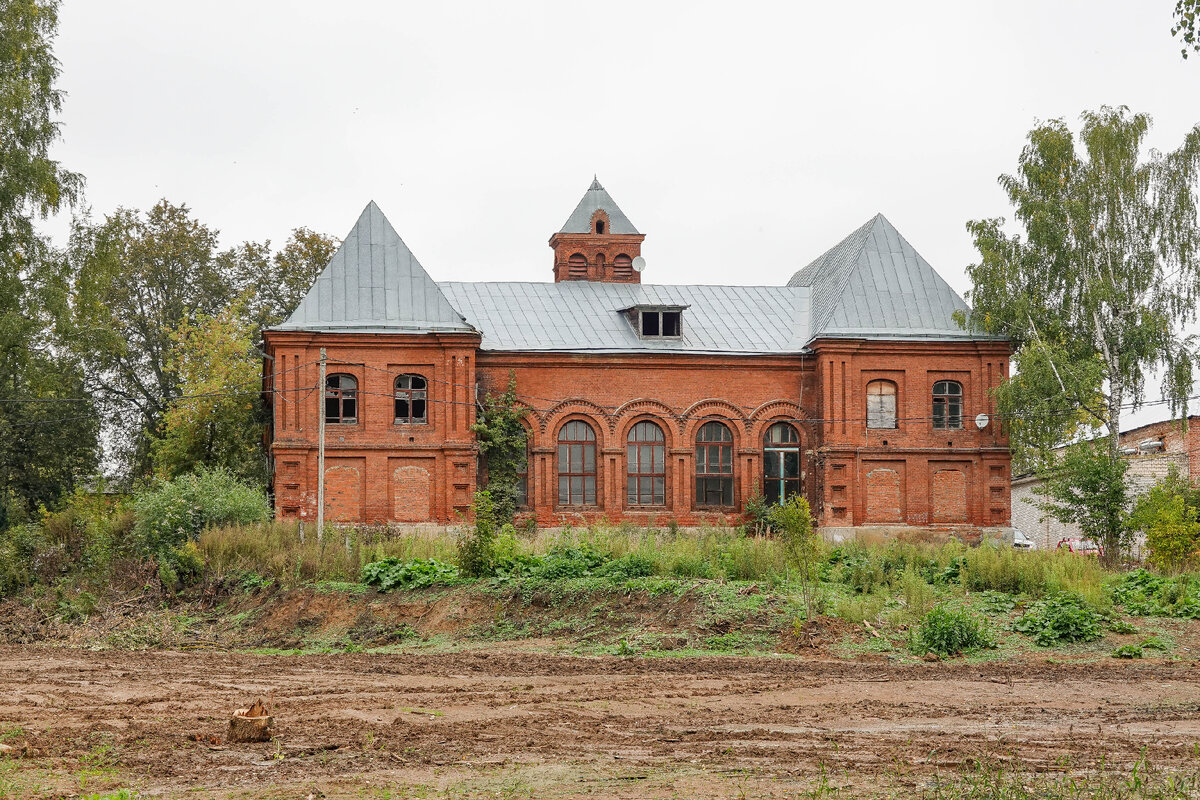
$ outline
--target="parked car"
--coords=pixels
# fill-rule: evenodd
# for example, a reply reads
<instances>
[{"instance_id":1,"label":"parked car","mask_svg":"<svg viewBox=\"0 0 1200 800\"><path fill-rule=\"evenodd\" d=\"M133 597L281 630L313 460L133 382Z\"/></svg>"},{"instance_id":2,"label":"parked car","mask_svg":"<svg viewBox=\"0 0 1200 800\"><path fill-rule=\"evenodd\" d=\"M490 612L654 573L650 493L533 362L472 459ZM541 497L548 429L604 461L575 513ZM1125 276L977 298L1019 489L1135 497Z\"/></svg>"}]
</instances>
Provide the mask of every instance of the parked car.
<instances>
[{"instance_id":1,"label":"parked car","mask_svg":"<svg viewBox=\"0 0 1200 800\"><path fill-rule=\"evenodd\" d=\"M1058 550L1066 550L1072 553L1100 557L1104 556L1104 548L1100 544L1088 539L1076 538L1067 537L1060 540L1057 546Z\"/></svg>"},{"instance_id":2,"label":"parked car","mask_svg":"<svg viewBox=\"0 0 1200 800\"><path fill-rule=\"evenodd\" d=\"M1037 549L1036 542L1019 529L1014 529L1012 546L1016 549L1021 550L1028 551Z\"/></svg>"}]
</instances>

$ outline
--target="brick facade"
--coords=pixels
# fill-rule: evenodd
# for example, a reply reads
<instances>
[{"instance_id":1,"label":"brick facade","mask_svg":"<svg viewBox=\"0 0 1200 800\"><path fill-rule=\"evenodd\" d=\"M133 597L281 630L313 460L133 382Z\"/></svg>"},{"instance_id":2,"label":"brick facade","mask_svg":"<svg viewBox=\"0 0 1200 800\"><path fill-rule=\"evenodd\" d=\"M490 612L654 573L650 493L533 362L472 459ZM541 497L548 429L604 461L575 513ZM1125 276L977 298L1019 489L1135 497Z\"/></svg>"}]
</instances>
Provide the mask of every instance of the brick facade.
<instances>
[{"instance_id":1,"label":"brick facade","mask_svg":"<svg viewBox=\"0 0 1200 800\"><path fill-rule=\"evenodd\" d=\"M264 332L276 511L281 517L315 518L318 486L317 433L326 393L317 372L322 347L327 352L327 374L353 387L354 414L333 417L326 428L326 518L341 523L452 523L468 515L473 493L486 482L472 431L479 392L500 392L514 376L519 397L529 407L527 503L520 514L546 526L606 519L653 525L740 521L748 498L802 493L822 526L992 527L1009 525L1009 454L1005 431L992 419L991 391L1007 376L1009 343L965 334L952 323L950 309L966 307L880 215L829 253L850 254L836 269L866 269L886 261L896 273L892 281L861 277L868 284L921 286L931 300L906 294L861 301L859 305L894 304L885 315L893 326L915 302L922 319L899 331L864 322L876 335L821 331L835 311L822 287L848 285L849 278L825 275L829 254L815 263L815 289L802 282L723 294L704 286L673 294L641 283L641 273L628 270L644 239L596 181L565 227L551 238L556 305L537 315L521 307L521 298L546 297L548 290L488 283L489 296L445 283L461 309L493 321L476 329L430 278L373 203L287 324ZM892 417L868 427L868 404L894 403ZM542 320L556 329L569 346L536 336ZM418 385L424 410L417 414L404 398ZM933 392L952 383L956 393L949 401ZM934 418L953 403L949 426Z\"/></svg>"}]
</instances>

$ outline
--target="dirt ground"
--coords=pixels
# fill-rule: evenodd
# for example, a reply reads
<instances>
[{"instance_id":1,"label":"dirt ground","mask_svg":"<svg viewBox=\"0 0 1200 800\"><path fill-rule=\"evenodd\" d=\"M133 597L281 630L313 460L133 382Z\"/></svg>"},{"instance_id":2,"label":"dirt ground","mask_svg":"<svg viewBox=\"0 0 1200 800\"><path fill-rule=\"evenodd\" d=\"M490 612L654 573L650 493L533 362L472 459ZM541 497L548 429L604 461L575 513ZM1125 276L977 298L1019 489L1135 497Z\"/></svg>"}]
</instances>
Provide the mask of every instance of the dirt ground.
<instances>
[{"instance_id":1,"label":"dirt ground","mask_svg":"<svg viewBox=\"0 0 1200 800\"><path fill-rule=\"evenodd\" d=\"M0 797L75 797L127 787L146 797L398 798L403 797L794 797L799 792L841 786L854 796L919 796L938 775L952 774L980 756L1030 772L1128 768L1143 752L1162 768L1193 769L1200 735L1200 672L1192 662L886 664L770 658L598 658L491 651L422 655L265 656L223 653L131 652L0 646L0 740L27 755L0 759ZM259 697L268 703L277 721L275 740L260 744L226 744L227 715Z\"/></svg>"}]
</instances>

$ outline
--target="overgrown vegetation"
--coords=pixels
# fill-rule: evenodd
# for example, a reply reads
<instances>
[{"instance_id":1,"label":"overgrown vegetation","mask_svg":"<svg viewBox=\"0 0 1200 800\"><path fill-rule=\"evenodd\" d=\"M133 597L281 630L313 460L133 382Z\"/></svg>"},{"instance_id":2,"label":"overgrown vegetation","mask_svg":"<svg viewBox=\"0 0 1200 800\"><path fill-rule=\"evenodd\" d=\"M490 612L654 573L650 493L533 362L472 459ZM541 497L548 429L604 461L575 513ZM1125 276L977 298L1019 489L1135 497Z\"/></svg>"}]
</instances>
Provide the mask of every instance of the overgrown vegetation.
<instances>
[{"instance_id":1,"label":"overgrown vegetation","mask_svg":"<svg viewBox=\"0 0 1200 800\"><path fill-rule=\"evenodd\" d=\"M527 434L521 420L527 408L518 402L515 374L510 371L507 387L503 393L488 393L483 397L477 421L472 427L480 452L484 455L486 471L486 486L495 520L502 524L510 523L521 500L523 478L528 465Z\"/></svg>"},{"instance_id":2,"label":"overgrown vegetation","mask_svg":"<svg viewBox=\"0 0 1200 800\"><path fill-rule=\"evenodd\" d=\"M986 621L964 607L943 603L928 612L922 619L913 636L912 649L915 654L933 653L942 656L970 653L984 648L995 647L995 642L988 631Z\"/></svg>"},{"instance_id":3,"label":"overgrown vegetation","mask_svg":"<svg viewBox=\"0 0 1200 800\"><path fill-rule=\"evenodd\" d=\"M1033 604L1026 613L1013 623L1014 630L1030 635L1039 646L1047 647L1061 643L1094 641L1102 636L1101 627L1102 618L1080 595L1064 592L1060 592Z\"/></svg>"}]
</instances>

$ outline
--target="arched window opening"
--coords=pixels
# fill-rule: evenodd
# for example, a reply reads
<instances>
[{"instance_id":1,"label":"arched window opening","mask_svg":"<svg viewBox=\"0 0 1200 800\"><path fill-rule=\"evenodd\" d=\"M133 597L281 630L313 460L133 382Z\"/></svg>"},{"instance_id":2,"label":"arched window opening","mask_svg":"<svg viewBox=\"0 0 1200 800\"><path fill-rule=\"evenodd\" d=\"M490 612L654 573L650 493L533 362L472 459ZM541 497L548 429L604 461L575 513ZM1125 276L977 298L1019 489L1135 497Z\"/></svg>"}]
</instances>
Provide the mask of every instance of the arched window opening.
<instances>
[{"instance_id":1,"label":"arched window opening","mask_svg":"<svg viewBox=\"0 0 1200 800\"><path fill-rule=\"evenodd\" d=\"M799 437L795 428L787 422L777 422L769 428L764 438L764 497L771 504L783 503L792 496L801 494Z\"/></svg>"},{"instance_id":2,"label":"arched window opening","mask_svg":"<svg viewBox=\"0 0 1200 800\"><path fill-rule=\"evenodd\" d=\"M876 380L867 383L867 427L875 429L891 429L897 427L897 393L896 386L893 382L884 380Z\"/></svg>"},{"instance_id":3,"label":"arched window opening","mask_svg":"<svg viewBox=\"0 0 1200 800\"><path fill-rule=\"evenodd\" d=\"M596 234L604 234L605 230L605 224L603 220L597 220L595 224L595 230Z\"/></svg>"},{"instance_id":4,"label":"arched window opening","mask_svg":"<svg viewBox=\"0 0 1200 800\"><path fill-rule=\"evenodd\" d=\"M586 422L575 420L569 422L560 430L558 438L558 455L559 505L596 505L596 438L593 429Z\"/></svg>"},{"instance_id":5,"label":"arched window opening","mask_svg":"<svg viewBox=\"0 0 1200 800\"><path fill-rule=\"evenodd\" d=\"M575 253L568 258L568 277L573 278L587 278L587 261L585 256L580 253Z\"/></svg>"},{"instance_id":6,"label":"arched window opening","mask_svg":"<svg viewBox=\"0 0 1200 800\"><path fill-rule=\"evenodd\" d=\"M710 421L701 426L697 433L695 454L696 505L706 507L730 507L734 506L733 491L733 437L727 426L719 421Z\"/></svg>"},{"instance_id":7,"label":"arched window opening","mask_svg":"<svg viewBox=\"0 0 1200 800\"><path fill-rule=\"evenodd\" d=\"M963 412L962 395L962 385L955 381L939 381L934 384L932 402L933 429L961 429Z\"/></svg>"},{"instance_id":8,"label":"arched window opening","mask_svg":"<svg viewBox=\"0 0 1200 800\"><path fill-rule=\"evenodd\" d=\"M643 421L634 425L630 430L627 443L627 503L632 506L665 506L665 438L662 430L655 422Z\"/></svg>"},{"instance_id":9,"label":"arched window opening","mask_svg":"<svg viewBox=\"0 0 1200 800\"><path fill-rule=\"evenodd\" d=\"M627 278L633 276L632 260L630 256L626 254L619 254L614 258L613 265L614 276L618 277Z\"/></svg>"},{"instance_id":10,"label":"arched window opening","mask_svg":"<svg viewBox=\"0 0 1200 800\"><path fill-rule=\"evenodd\" d=\"M357 424L357 381L353 376L344 374L334 374L326 376L325 401L325 419L327 424Z\"/></svg>"},{"instance_id":11,"label":"arched window opening","mask_svg":"<svg viewBox=\"0 0 1200 800\"><path fill-rule=\"evenodd\" d=\"M395 422L399 424L427 424L427 382L423 376L414 374L407 374L397 377L394 388Z\"/></svg>"}]
</instances>

